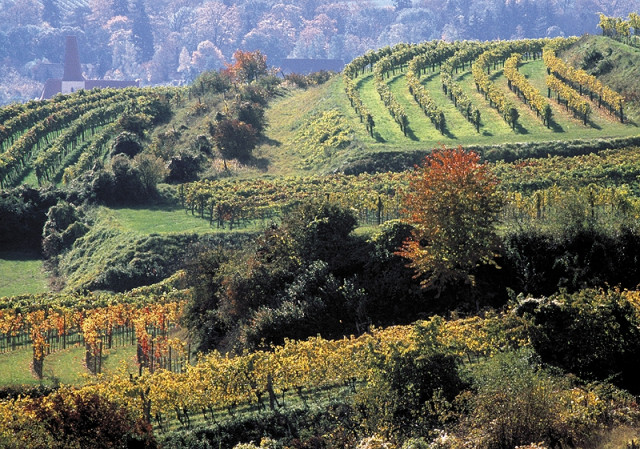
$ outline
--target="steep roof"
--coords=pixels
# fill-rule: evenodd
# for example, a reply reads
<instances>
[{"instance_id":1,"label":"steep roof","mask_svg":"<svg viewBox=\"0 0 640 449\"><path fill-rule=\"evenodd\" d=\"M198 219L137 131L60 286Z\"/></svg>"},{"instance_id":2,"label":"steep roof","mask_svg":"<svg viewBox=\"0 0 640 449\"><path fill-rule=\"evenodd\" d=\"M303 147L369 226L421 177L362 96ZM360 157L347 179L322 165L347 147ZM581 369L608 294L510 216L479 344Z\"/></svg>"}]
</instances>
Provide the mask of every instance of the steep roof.
<instances>
[{"instance_id":1,"label":"steep roof","mask_svg":"<svg viewBox=\"0 0 640 449\"><path fill-rule=\"evenodd\" d=\"M81 68L77 40L76 36L66 36L66 43L65 51L64 72L62 81L84 81Z\"/></svg>"}]
</instances>

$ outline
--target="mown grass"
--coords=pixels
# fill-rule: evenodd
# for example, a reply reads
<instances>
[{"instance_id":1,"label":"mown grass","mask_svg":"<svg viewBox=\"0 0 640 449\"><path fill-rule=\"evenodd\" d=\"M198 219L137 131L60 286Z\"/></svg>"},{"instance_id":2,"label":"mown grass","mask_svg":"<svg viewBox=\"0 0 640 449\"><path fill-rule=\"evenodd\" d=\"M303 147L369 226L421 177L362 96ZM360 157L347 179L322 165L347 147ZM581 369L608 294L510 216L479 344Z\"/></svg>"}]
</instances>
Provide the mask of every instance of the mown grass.
<instances>
[{"instance_id":1,"label":"mown grass","mask_svg":"<svg viewBox=\"0 0 640 449\"><path fill-rule=\"evenodd\" d=\"M30 252L25 252L11 251L13 252L2 251L0 254L0 297L9 296L13 296L21 294L29 294L42 293L48 291L48 285L47 276L43 269L42 260L38 254Z\"/></svg>"},{"instance_id":2,"label":"mown grass","mask_svg":"<svg viewBox=\"0 0 640 449\"><path fill-rule=\"evenodd\" d=\"M364 127L349 104L345 95L341 76L337 75L323 85L311 87L305 90L297 89L289 90L281 97L273 101L266 111L266 118L268 125L266 132L267 138L254 152L257 158L263 158L269 161L266 172L258 173L277 176L308 175L309 171L304 168L309 166L304 161L307 157L295 142L297 136L302 128L306 126L315 116L327 111L336 110L352 124L354 135L354 147L359 147L370 139Z\"/></svg>"},{"instance_id":3,"label":"mown grass","mask_svg":"<svg viewBox=\"0 0 640 449\"><path fill-rule=\"evenodd\" d=\"M157 206L143 206L134 208L122 208L103 210L105 214L109 214L112 218L124 231L144 234L157 233L210 233L215 229L210 226L208 221L179 207Z\"/></svg>"},{"instance_id":4,"label":"mown grass","mask_svg":"<svg viewBox=\"0 0 640 449\"><path fill-rule=\"evenodd\" d=\"M640 93L638 89L638 80L640 80L640 49L606 37L589 35L585 35L574 45L559 55L576 67L582 67L586 54L591 51L598 51L604 57L598 64L611 63L611 70L600 73L597 66L585 69L593 73L598 72L597 77L605 84L623 95L627 102L626 113L632 122L640 122Z\"/></svg>"},{"instance_id":5,"label":"mown grass","mask_svg":"<svg viewBox=\"0 0 640 449\"><path fill-rule=\"evenodd\" d=\"M90 382L95 378L87 369L84 363L85 359L85 347L80 345L76 345L63 350L53 352L45 357L43 365L43 379L38 379L33 373L31 367L33 353L30 345L17 350L0 354L0 386L19 385L50 385L61 384L78 386ZM138 370L135 360L137 348L134 344L103 351L102 371L107 377L111 374L115 373L122 369L135 374Z\"/></svg>"},{"instance_id":6,"label":"mown grass","mask_svg":"<svg viewBox=\"0 0 640 449\"><path fill-rule=\"evenodd\" d=\"M29 346L15 351L0 354L0 385L4 386L11 385L38 385L46 382L38 380L31 372L31 365L33 354L31 347Z\"/></svg>"}]
</instances>

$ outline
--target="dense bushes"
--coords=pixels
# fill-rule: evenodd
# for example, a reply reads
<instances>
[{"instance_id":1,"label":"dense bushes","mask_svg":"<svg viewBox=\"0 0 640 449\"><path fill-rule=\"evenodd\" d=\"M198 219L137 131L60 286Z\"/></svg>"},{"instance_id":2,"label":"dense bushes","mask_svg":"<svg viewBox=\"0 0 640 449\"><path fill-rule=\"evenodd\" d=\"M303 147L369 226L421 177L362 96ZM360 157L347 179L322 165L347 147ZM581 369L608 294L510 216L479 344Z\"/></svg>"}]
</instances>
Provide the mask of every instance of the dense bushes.
<instances>
[{"instance_id":1,"label":"dense bushes","mask_svg":"<svg viewBox=\"0 0 640 449\"><path fill-rule=\"evenodd\" d=\"M237 254L222 264L212 277L200 276L195 290L194 303L189 309L194 314L186 313L189 323L202 323L204 313L216 324L214 332L209 325L206 333L197 327L190 328L199 338L201 349L214 347L226 341L253 348L262 341L267 344L281 341L292 333L300 339L321 331L326 336L340 336L354 326L355 320L351 318L351 297L358 291L347 281L358 265L354 252L358 244L350 234L357 222L352 213L328 204L308 203L299 207L283 219L283 223L266 230L254 247L241 256ZM205 267L211 264L212 255L206 255L191 265L191 279L198 278L195 273L208 271ZM213 312L203 310L202 303L217 304L217 310ZM212 288L203 288L203 284Z\"/></svg>"},{"instance_id":2,"label":"dense bushes","mask_svg":"<svg viewBox=\"0 0 640 449\"><path fill-rule=\"evenodd\" d=\"M640 235L632 229L624 229L612 234L595 227L575 230L567 229L566 233L558 234L536 230L525 230L509 233L504 239L502 257L499 263L504 269L504 275L510 279L509 286L514 292L535 295L550 295L562 289L572 292L589 287L620 286L626 288L635 288L640 282L640 269L637 263L638 254L640 254Z\"/></svg>"},{"instance_id":3,"label":"dense bushes","mask_svg":"<svg viewBox=\"0 0 640 449\"><path fill-rule=\"evenodd\" d=\"M533 352L526 349L511 353L500 354L474 368L471 373L473 395L466 396L469 414L465 416L457 430L457 438L451 438L449 448L461 447L462 441L477 449L509 449L541 441L550 447L573 447L596 442L601 426L613 424L605 411L597 402L603 399L593 390L572 385L568 379L544 367Z\"/></svg>"},{"instance_id":4,"label":"dense bushes","mask_svg":"<svg viewBox=\"0 0 640 449\"><path fill-rule=\"evenodd\" d=\"M589 290L584 290L571 295L561 294L539 300L529 299L519 305L517 312L531 320L532 325L530 333L533 346L545 362L558 366L587 380L609 381L636 394L640 392L640 381L638 377L640 370L640 311L630 303L628 298L616 291L605 293Z\"/></svg>"},{"instance_id":5,"label":"dense bushes","mask_svg":"<svg viewBox=\"0 0 640 449\"><path fill-rule=\"evenodd\" d=\"M0 247L4 250L21 249L39 250L44 226L49 208L65 197L61 191L47 188L37 189L25 186L0 192L0 239Z\"/></svg>"},{"instance_id":6,"label":"dense bushes","mask_svg":"<svg viewBox=\"0 0 640 449\"><path fill-rule=\"evenodd\" d=\"M151 449L157 446L150 426L130 414L129 410L95 393L80 393L65 389L53 393L45 397L36 397L23 405L20 416L5 416L10 422L5 423L12 432L8 435L3 433L0 437L0 444L3 448L28 449L45 448L59 449L82 448L111 449L126 447L128 448Z\"/></svg>"}]
</instances>

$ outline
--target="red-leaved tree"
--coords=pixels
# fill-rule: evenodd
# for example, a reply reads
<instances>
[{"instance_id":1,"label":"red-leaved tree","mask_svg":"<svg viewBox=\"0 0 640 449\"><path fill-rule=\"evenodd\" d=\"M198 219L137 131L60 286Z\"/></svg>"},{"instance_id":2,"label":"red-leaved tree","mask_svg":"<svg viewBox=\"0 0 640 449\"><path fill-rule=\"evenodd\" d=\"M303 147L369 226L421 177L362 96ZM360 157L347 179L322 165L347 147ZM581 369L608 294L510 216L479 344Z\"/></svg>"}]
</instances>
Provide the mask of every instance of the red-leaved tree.
<instances>
[{"instance_id":1,"label":"red-leaved tree","mask_svg":"<svg viewBox=\"0 0 640 449\"><path fill-rule=\"evenodd\" d=\"M447 283L463 281L473 286L474 280L471 271L481 264L494 263L497 242L495 226L504 201L497 189L498 182L487 165L480 162L479 154L464 151L461 147L451 150L444 147L433 152L410 176L410 184L403 201L407 218L415 227L412 238L404 242L398 254L410 260L410 266L415 269L416 277L420 277L423 287L433 287L441 290Z\"/></svg>"}]
</instances>

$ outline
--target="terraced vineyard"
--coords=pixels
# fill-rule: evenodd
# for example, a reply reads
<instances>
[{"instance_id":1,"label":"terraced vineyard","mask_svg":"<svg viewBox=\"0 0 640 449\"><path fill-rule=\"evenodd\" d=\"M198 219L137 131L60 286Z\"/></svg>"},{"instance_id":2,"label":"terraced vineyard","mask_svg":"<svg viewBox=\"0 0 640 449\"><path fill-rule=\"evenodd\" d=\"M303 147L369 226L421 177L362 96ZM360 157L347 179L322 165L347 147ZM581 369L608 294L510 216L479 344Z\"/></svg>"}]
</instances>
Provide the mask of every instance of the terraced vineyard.
<instances>
[{"instance_id":1,"label":"terraced vineyard","mask_svg":"<svg viewBox=\"0 0 640 449\"><path fill-rule=\"evenodd\" d=\"M60 180L66 168L65 179L70 180L90 167L96 161L105 155L108 141L115 136L114 123L124 115L144 114L151 125L163 111L163 106L172 96L172 91L165 89L137 89L131 88L122 90L106 89L101 90L81 91L74 95L59 96L44 102L31 102L24 105L11 106L2 110L0 129L0 188L8 188L24 183L39 184L46 181Z\"/></svg>"},{"instance_id":2,"label":"terraced vineyard","mask_svg":"<svg viewBox=\"0 0 640 449\"><path fill-rule=\"evenodd\" d=\"M347 97L372 139L381 144L398 144L408 147L432 147L439 144L492 145L508 142L529 142L576 139L609 138L636 135L638 131L634 116L626 116L624 98L581 70L570 68L554 55L575 43L577 38L551 40L547 39L481 43L477 42L429 43L411 46L406 44L369 53L354 60L345 68L343 81Z\"/></svg>"}]
</instances>

